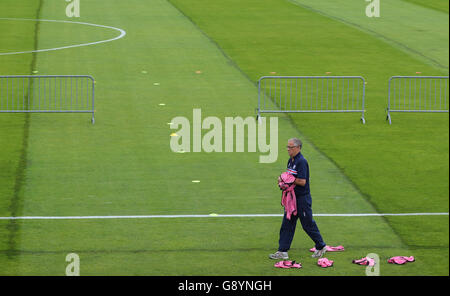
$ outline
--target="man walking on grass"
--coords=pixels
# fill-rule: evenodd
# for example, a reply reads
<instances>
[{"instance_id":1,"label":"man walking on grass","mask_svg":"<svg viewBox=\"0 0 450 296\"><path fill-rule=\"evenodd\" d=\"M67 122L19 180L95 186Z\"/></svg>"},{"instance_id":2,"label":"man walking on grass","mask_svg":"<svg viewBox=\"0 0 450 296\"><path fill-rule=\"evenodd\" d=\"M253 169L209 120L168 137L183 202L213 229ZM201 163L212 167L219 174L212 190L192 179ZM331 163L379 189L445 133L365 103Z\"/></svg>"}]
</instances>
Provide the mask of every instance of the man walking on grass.
<instances>
[{"instance_id":1,"label":"man walking on grass","mask_svg":"<svg viewBox=\"0 0 450 296\"><path fill-rule=\"evenodd\" d=\"M287 166L287 172L291 174L295 177L295 186L294 190L296 198L297 214L292 216L288 219L285 211L280 231L279 246L278 251L269 255L269 258L274 259L288 259L288 251L290 248L295 232L298 217L299 218L303 229L309 236L314 241L316 250L312 256L313 258L322 257L326 251L326 245L313 218L312 209L312 202L309 185L309 168L308 163L301 153L302 143L299 139L293 138L288 141L287 151L290 157Z\"/></svg>"}]
</instances>

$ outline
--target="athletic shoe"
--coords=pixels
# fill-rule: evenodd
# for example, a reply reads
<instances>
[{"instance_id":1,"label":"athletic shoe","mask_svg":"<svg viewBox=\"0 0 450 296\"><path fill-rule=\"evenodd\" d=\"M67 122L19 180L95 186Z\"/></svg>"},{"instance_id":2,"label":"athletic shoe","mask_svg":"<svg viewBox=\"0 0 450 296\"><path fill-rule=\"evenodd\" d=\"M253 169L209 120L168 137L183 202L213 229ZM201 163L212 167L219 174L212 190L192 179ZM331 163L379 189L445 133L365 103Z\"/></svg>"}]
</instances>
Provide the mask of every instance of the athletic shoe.
<instances>
[{"instance_id":1,"label":"athletic shoe","mask_svg":"<svg viewBox=\"0 0 450 296\"><path fill-rule=\"evenodd\" d=\"M288 258L288 253L286 252L282 252L278 251L273 254L270 254L269 257L271 259L288 259L289 257Z\"/></svg>"},{"instance_id":2,"label":"athletic shoe","mask_svg":"<svg viewBox=\"0 0 450 296\"><path fill-rule=\"evenodd\" d=\"M315 250L312 256L310 257L315 258L320 258L325 254L327 250L326 246L325 246L320 250Z\"/></svg>"}]
</instances>

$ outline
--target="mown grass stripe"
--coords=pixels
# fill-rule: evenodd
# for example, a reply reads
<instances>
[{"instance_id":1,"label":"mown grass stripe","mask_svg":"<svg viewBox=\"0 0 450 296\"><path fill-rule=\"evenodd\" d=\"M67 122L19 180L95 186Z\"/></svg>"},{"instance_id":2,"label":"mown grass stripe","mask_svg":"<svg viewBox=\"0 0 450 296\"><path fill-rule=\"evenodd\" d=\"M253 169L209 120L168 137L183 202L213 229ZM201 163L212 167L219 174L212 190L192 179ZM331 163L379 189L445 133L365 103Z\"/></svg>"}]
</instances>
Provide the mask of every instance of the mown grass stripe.
<instances>
[{"instance_id":1,"label":"mown grass stripe","mask_svg":"<svg viewBox=\"0 0 450 296\"><path fill-rule=\"evenodd\" d=\"M393 38L387 33L373 27L371 27L370 23L365 24L350 17L343 17L337 13L335 14L317 7L314 5L308 5L298 0L287 0L288 2L323 16L337 21L367 33L410 54L413 56L417 56L435 68L445 72L449 70L448 65L439 59L433 56L428 52L424 51L424 49L420 50L416 45L409 44L400 38ZM364 12L362 9L360 14L364 16Z\"/></svg>"}]
</instances>

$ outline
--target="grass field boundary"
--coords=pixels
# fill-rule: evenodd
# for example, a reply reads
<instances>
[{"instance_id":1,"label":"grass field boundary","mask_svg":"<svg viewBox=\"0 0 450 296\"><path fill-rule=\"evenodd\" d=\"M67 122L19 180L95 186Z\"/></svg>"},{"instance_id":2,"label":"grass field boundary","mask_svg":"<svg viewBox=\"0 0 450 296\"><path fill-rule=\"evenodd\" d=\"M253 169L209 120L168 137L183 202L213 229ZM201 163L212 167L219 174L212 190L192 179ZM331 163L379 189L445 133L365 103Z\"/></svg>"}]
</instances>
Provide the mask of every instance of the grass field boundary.
<instances>
[{"instance_id":1,"label":"grass field boundary","mask_svg":"<svg viewBox=\"0 0 450 296\"><path fill-rule=\"evenodd\" d=\"M282 214L212 214L202 215L197 215L122 215L100 216L33 216L11 217L0 217L0 220L75 220L98 219L143 219L166 218L244 218L267 217L282 217ZM370 217L393 216L448 216L450 213L360 213L358 214L314 214L315 217Z\"/></svg>"},{"instance_id":2,"label":"grass field boundary","mask_svg":"<svg viewBox=\"0 0 450 296\"><path fill-rule=\"evenodd\" d=\"M28 149L30 125L30 113L25 113L24 120L22 144L19 161L16 172L15 182L13 195L10 201L9 211L11 215L18 215L22 211L23 203L23 194L22 189L25 182L28 156ZM20 225L14 220L9 220L6 228L8 231L8 241L7 243L8 247L7 254L8 258L12 258L12 254L14 254L18 244L17 239L20 229ZM40 28L40 23L35 21L34 27L33 42L34 49L38 49L38 36ZM30 75L35 70L37 62L37 55L34 51L31 56L30 71ZM39 19L41 14L44 0L39 0L35 16L35 19Z\"/></svg>"},{"instance_id":3,"label":"grass field boundary","mask_svg":"<svg viewBox=\"0 0 450 296\"><path fill-rule=\"evenodd\" d=\"M79 22L63 20L56 20L36 19L14 18L0 18L0 20L10 20L25 21L46 22L67 23L84 25L103 28L112 29L120 32L120 34L114 38L92 42L87 43L77 44L67 46L44 49L37 49L29 51L24 51L4 53L0 53L0 56L5 55L12 55L19 54L34 53L59 50L71 48L87 46L110 42L123 38L126 34L126 31L122 29L114 27L103 25L89 23L83 22Z\"/></svg>"}]
</instances>

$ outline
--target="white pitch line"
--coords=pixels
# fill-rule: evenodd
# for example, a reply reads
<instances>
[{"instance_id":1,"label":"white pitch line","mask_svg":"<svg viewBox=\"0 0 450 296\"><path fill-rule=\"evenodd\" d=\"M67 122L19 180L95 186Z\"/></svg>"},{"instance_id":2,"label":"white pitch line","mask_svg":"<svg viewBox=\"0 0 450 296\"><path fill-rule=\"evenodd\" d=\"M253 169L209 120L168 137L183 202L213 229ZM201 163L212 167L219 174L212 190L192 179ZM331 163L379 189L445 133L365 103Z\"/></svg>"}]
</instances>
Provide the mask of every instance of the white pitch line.
<instances>
[{"instance_id":1,"label":"white pitch line","mask_svg":"<svg viewBox=\"0 0 450 296\"><path fill-rule=\"evenodd\" d=\"M86 25L91 26L112 29L120 32L120 35L114 38L110 39L93 42L80 44L71 45L62 47L58 47L46 49L33 50L29 51L12 52L4 53L0 53L0 56L5 55L23 54L27 53L42 52L59 50L78 47L93 45L103 43L114 41L124 37L127 33L122 29L109 26L102 25L82 22L69 21L63 20L55 20L35 19L13 18L0 18L0 20L6 20L29 21L38 21L47 22L68 23Z\"/></svg>"},{"instance_id":2,"label":"white pitch line","mask_svg":"<svg viewBox=\"0 0 450 296\"><path fill-rule=\"evenodd\" d=\"M226 218L266 217L282 217L282 214L219 214L211 215L206 215L127 215L95 216L33 216L11 217L0 217L0 220L72 220L95 219L142 219L165 218ZM360 213L358 214L314 214L315 217L370 217L393 216L448 216L450 213Z\"/></svg>"}]
</instances>

